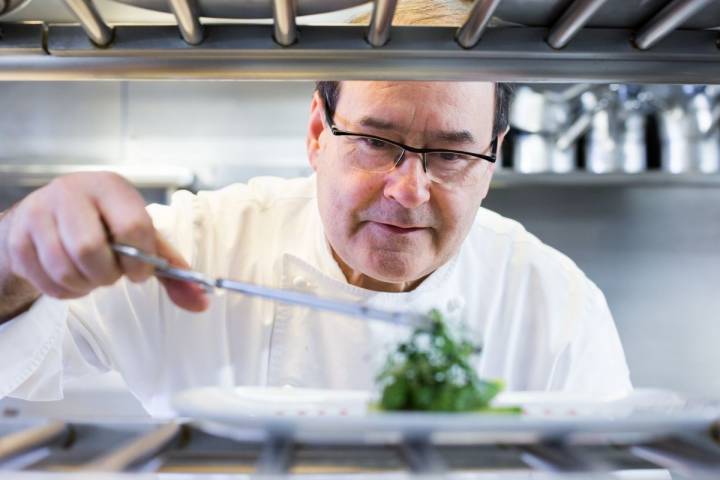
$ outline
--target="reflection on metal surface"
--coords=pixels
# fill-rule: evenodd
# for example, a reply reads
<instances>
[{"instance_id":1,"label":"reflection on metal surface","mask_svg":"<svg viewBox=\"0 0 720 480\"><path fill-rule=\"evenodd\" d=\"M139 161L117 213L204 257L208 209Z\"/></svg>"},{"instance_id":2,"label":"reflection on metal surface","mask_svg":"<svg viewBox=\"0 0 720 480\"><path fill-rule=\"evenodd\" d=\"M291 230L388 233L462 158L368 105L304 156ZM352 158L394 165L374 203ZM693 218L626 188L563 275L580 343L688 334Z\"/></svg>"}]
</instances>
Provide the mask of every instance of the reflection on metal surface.
<instances>
[{"instance_id":1,"label":"reflection on metal surface","mask_svg":"<svg viewBox=\"0 0 720 480\"><path fill-rule=\"evenodd\" d=\"M297 39L295 14L295 0L273 0L274 28L274 38L276 42L282 46L291 46Z\"/></svg>"},{"instance_id":2,"label":"reflection on metal surface","mask_svg":"<svg viewBox=\"0 0 720 480\"><path fill-rule=\"evenodd\" d=\"M553 26L548 36L548 44L557 49L565 47L569 42L590 19L593 15L607 0L575 0L573 4L567 9L563 15Z\"/></svg>"},{"instance_id":3,"label":"reflection on metal surface","mask_svg":"<svg viewBox=\"0 0 720 480\"><path fill-rule=\"evenodd\" d=\"M79 21L91 41L97 45L103 47L109 45L112 40L112 30L103 20L100 16L92 0L64 0L65 3Z\"/></svg>"},{"instance_id":4,"label":"reflection on metal surface","mask_svg":"<svg viewBox=\"0 0 720 480\"><path fill-rule=\"evenodd\" d=\"M397 0L375 0L369 28L367 35L367 41L374 47L380 47L384 45L389 41L393 18L397 2Z\"/></svg>"},{"instance_id":5,"label":"reflection on metal surface","mask_svg":"<svg viewBox=\"0 0 720 480\"><path fill-rule=\"evenodd\" d=\"M471 48L477 44L484 32L494 12L502 0L476 0L466 21L459 29L456 37L459 44L464 48Z\"/></svg>"},{"instance_id":6,"label":"reflection on metal surface","mask_svg":"<svg viewBox=\"0 0 720 480\"><path fill-rule=\"evenodd\" d=\"M690 18L699 12L705 7L713 2L713 0L674 0L664 8L639 30L635 38L635 43L637 47L643 50L651 48L675 29L681 26Z\"/></svg>"},{"instance_id":7,"label":"reflection on metal surface","mask_svg":"<svg viewBox=\"0 0 720 480\"><path fill-rule=\"evenodd\" d=\"M196 0L169 0L169 3L175 16L182 36L185 41L193 46L201 43L203 39L203 31L198 16Z\"/></svg>"}]
</instances>

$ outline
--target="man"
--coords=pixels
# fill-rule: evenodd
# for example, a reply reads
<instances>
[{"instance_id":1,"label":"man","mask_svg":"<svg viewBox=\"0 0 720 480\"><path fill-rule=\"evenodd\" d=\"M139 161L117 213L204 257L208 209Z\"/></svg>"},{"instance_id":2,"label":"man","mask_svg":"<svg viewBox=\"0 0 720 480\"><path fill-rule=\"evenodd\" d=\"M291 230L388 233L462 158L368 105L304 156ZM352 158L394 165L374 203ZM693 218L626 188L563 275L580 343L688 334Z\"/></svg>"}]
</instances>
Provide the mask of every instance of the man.
<instances>
[{"instance_id":1,"label":"man","mask_svg":"<svg viewBox=\"0 0 720 480\"><path fill-rule=\"evenodd\" d=\"M389 344L409 334L405 328L279 304L235 294L207 296L192 284L152 278L149 267L111 254L109 238L160 254L176 265L194 268L207 274L368 303L388 309L439 309L452 319L462 318L485 347L477 366L481 377L503 379L510 390L554 390L606 396L622 395L631 389L621 346L603 295L568 258L537 240L516 223L479 206L488 192L496 155L506 130L504 89L489 83L356 82L321 82L312 100L306 145L314 176L290 180L263 178L214 192L176 193L171 206L150 206L146 212L139 194L122 179L110 174L80 174L61 178L28 196L0 219L0 319L0 394L33 399L59 399L65 379L93 372L117 369L150 413L166 413L168 397L179 390L206 385L285 385L320 388L369 389Z\"/></svg>"}]
</instances>

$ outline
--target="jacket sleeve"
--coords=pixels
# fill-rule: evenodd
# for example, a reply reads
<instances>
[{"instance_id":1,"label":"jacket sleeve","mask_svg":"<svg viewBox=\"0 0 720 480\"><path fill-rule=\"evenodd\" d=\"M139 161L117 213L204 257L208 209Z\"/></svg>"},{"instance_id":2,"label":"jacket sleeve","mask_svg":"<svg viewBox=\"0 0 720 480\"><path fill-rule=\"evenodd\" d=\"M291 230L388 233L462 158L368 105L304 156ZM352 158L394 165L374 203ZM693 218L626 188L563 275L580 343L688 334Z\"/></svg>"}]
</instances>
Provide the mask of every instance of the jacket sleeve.
<instances>
[{"instance_id":1,"label":"jacket sleeve","mask_svg":"<svg viewBox=\"0 0 720 480\"><path fill-rule=\"evenodd\" d=\"M0 398L7 396L28 400L58 400L63 398L63 385L65 381L91 374L119 369L128 382L127 375L133 375L144 380L136 384L142 391L145 383L152 382L154 368L158 368L152 360L161 342L167 300L157 281L153 278L139 286L122 279L112 286L98 289L83 298L66 301L41 296L29 310L0 326ZM157 229L191 261L194 248L193 227L195 203L193 194L185 193L175 195L172 207L156 205L148 207ZM136 395L144 393L135 391Z\"/></svg>"}]
</instances>

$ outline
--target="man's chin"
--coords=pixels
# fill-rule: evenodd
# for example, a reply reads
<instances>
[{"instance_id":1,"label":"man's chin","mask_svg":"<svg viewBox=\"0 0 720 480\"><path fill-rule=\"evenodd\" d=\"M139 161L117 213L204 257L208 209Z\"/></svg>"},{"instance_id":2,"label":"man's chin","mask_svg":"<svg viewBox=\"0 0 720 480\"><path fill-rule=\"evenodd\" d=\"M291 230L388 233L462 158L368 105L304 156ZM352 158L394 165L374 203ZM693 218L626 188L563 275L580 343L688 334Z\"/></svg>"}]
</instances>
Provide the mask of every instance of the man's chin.
<instances>
[{"instance_id":1,"label":"man's chin","mask_svg":"<svg viewBox=\"0 0 720 480\"><path fill-rule=\"evenodd\" d=\"M425 269L418 265L418 260L422 258L422 254L407 252L401 252L378 250L371 252L371 256L365 264L368 266L366 274L382 282L395 283L405 283L414 282L425 276L424 271Z\"/></svg>"}]
</instances>

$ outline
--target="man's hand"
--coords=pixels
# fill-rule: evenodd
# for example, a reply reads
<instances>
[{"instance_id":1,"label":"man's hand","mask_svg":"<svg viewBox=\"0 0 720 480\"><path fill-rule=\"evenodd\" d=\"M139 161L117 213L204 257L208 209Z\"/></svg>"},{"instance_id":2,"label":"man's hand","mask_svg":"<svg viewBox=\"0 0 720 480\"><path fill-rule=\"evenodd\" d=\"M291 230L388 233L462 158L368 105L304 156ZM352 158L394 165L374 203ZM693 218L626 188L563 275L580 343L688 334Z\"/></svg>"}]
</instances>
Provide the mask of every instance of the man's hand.
<instances>
[{"instance_id":1,"label":"man's hand","mask_svg":"<svg viewBox=\"0 0 720 480\"><path fill-rule=\"evenodd\" d=\"M115 256L110 247L110 241L127 244L168 259L175 267L188 268L187 262L166 242L158 235L147 212L142 198L135 188L119 175L99 172L73 174L59 178L29 195L0 218L0 292L14 291L14 297L18 298L18 288L24 289L24 302L32 303L40 292L56 298L69 299L85 296L97 287L111 285L124 275L134 282L142 282L153 274L152 267L130 258ZM162 282L174 303L187 310L201 311L207 308L207 298L199 286L177 281L163 280ZM0 293L0 305L10 300ZM27 305L15 305L12 310L22 310Z\"/></svg>"}]
</instances>

